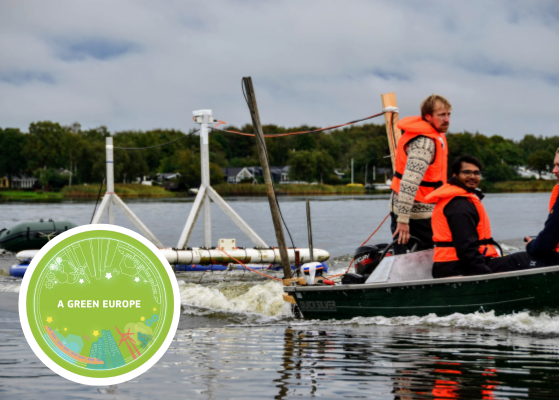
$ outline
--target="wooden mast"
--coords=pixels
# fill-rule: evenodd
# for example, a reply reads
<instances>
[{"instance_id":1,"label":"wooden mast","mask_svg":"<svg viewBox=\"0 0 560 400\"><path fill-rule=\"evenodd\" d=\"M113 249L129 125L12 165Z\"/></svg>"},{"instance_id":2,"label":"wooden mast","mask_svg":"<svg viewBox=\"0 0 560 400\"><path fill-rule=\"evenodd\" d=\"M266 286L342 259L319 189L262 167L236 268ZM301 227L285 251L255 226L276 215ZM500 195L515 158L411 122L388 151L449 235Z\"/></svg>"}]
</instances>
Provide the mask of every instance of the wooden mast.
<instances>
[{"instance_id":1,"label":"wooden mast","mask_svg":"<svg viewBox=\"0 0 560 400\"><path fill-rule=\"evenodd\" d=\"M261 124L256 98L253 87L251 77L244 77L243 82L247 98L247 102L251 115L259 157L263 171L263 175L266 186L269 203L280 255L284 273L284 278L288 279L291 278L292 272L288 256L279 208L273 188L272 176L271 176L265 142Z\"/></svg>"},{"instance_id":2,"label":"wooden mast","mask_svg":"<svg viewBox=\"0 0 560 400\"><path fill-rule=\"evenodd\" d=\"M395 172L395 160L397 149L398 141L402 135L401 130L397 128L397 124L399 120L399 116L398 112L386 112L384 115L389 146L392 164L393 172ZM382 106L384 110L389 107L393 107L398 108L395 93L391 92L392 93L381 94ZM392 127L390 126L392 121Z\"/></svg>"}]
</instances>

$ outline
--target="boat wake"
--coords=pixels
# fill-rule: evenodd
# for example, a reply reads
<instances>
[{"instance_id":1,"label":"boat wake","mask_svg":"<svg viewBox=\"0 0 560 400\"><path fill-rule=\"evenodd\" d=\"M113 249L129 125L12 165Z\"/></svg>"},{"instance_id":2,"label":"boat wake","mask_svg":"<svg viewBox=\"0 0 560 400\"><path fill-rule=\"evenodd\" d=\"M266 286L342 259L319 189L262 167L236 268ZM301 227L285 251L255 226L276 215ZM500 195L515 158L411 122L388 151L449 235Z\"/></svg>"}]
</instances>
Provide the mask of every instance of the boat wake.
<instances>
[{"instance_id":1,"label":"boat wake","mask_svg":"<svg viewBox=\"0 0 560 400\"><path fill-rule=\"evenodd\" d=\"M434 314L421 317L416 316L387 318L383 317L357 317L347 320L331 320L325 321L319 320L297 321L290 323L291 326L328 325L336 326L343 325L356 325L365 326L369 325L388 326L446 327L488 330L506 330L513 333L517 333L549 337L559 337L559 320L558 315L551 315L544 312L537 315L533 315L527 312L496 316L494 311L468 314L457 313L447 316L439 317Z\"/></svg>"},{"instance_id":2,"label":"boat wake","mask_svg":"<svg viewBox=\"0 0 560 400\"><path fill-rule=\"evenodd\" d=\"M256 319L261 322L271 322L291 316L291 306L282 299L283 287L280 283L271 281L259 284L244 282L228 282L220 283L214 286L207 286L178 280L181 296L181 301L183 309L183 314L212 316L217 313L236 314L241 317L239 322Z\"/></svg>"},{"instance_id":3,"label":"boat wake","mask_svg":"<svg viewBox=\"0 0 560 400\"><path fill-rule=\"evenodd\" d=\"M3 282L0 285L0 292L20 293L21 282L19 280L17 283Z\"/></svg>"},{"instance_id":4,"label":"boat wake","mask_svg":"<svg viewBox=\"0 0 560 400\"><path fill-rule=\"evenodd\" d=\"M251 282L221 283L211 287L198 284L179 281L183 310L183 314L221 318L228 317L233 324L227 326L250 326L267 324L274 325L307 326L336 326L349 325L439 327L485 330L504 330L514 333L550 337L559 337L559 316L546 313L535 314L527 312L503 315L497 315L492 311L467 314L457 313L441 317L434 314L420 317L415 316L405 317L358 317L347 320L299 320L294 318L289 304L282 300L283 286L277 282L265 282L258 284Z\"/></svg>"}]
</instances>

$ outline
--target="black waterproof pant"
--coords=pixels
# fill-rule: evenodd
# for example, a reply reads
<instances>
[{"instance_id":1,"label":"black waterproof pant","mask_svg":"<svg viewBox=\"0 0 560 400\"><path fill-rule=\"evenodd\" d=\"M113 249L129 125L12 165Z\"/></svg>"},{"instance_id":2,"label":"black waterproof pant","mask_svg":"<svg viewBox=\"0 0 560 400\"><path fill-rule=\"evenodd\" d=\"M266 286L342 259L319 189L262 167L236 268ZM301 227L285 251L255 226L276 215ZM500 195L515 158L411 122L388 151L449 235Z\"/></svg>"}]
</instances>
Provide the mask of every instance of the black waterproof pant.
<instances>
[{"instance_id":1,"label":"black waterproof pant","mask_svg":"<svg viewBox=\"0 0 560 400\"><path fill-rule=\"evenodd\" d=\"M546 255L542 257L534 257L530 255L525 251L521 252L515 253L501 257L490 258L486 259L486 263L492 272L506 272L513 271L558 265L558 253L554 254Z\"/></svg>"},{"instance_id":2,"label":"black waterproof pant","mask_svg":"<svg viewBox=\"0 0 560 400\"><path fill-rule=\"evenodd\" d=\"M422 243L418 250L424 250L434 248L433 237L433 233L431 223L431 218L427 219L409 219L410 235L419 239ZM409 240L408 245L400 245L396 244L393 249L395 255L399 254L403 254L415 244L415 240ZM397 228L397 215L391 212L391 232L394 233Z\"/></svg>"},{"instance_id":3,"label":"black waterproof pant","mask_svg":"<svg viewBox=\"0 0 560 400\"><path fill-rule=\"evenodd\" d=\"M529 269L558 265L558 253L551 253L537 258L530 255L524 251L500 257L486 257L484 260L490 271L487 273L494 273L515 271ZM473 271L466 265L457 261L451 261L449 262L436 262L433 267L432 274L434 278L442 278L456 276L467 276L480 274L480 272Z\"/></svg>"}]
</instances>

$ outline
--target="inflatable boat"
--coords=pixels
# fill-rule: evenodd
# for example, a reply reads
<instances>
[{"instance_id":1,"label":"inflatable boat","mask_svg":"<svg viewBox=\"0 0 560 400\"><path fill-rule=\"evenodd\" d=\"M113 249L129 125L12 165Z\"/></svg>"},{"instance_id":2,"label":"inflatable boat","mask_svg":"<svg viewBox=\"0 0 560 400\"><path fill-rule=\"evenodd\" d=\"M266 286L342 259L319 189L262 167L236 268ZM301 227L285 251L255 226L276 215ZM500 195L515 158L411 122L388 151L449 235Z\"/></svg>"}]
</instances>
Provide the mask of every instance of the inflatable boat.
<instances>
[{"instance_id":1,"label":"inflatable boat","mask_svg":"<svg viewBox=\"0 0 560 400\"><path fill-rule=\"evenodd\" d=\"M46 221L42 219L36 222L23 222L8 229L4 229L0 230L0 248L10 252L17 253L24 250L33 249L39 249L44 246L47 242L59 234L77 226L73 223L69 221L56 221L49 219Z\"/></svg>"}]
</instances>

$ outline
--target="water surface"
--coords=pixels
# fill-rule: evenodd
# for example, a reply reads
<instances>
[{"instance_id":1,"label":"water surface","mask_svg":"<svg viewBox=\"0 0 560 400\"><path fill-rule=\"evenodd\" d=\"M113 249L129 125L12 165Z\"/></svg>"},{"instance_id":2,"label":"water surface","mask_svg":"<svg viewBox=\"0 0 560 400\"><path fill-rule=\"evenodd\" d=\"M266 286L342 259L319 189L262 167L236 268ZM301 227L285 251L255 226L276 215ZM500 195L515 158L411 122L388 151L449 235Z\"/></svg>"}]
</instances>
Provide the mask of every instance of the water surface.
<instances>
[{"instance_id":1,"label":"water surface","mask_svg":"<svg viewBox=\"0 0 560 400\"><path fill-rule=\"evenodd\" d=\"M387 399L463 398L476 399L541 399L558 398L558 315L524 313L496 317L492 312L463 315L392 318L374 317L340 321L297 320L292 315L289 305L282 300L282 285L251 273L232 271L215 273L177 273L181 293L182 313L179 329L169 350L153 368L133 381L110 387L91 387L75 384L57 376L42 364L32 352L24 339L17 314L0 310L0 398L120 399L152 397L206 399L372 398ZM332 254L329 264L333 273L345 271L351 258L349 254L365 240L388 213L386 196L355 196L333 197L311 197L314 245ZM487 195L484 202L491 220L494 237L510 251L522 250L522 236L538 234L547 215L548 193ZM192 199L126 200L127 204L166 246L175 246L192 205ZM79 224L89 223L95 202L0 203L0 228L39 218L67 219ZM268 244L275 244L268 204L265 198L229 198L228 202ZM304 197L281 197L280 204L295 246L308 247ZM238 246L253 246L213 204L213 243L220 238L236 238ZM7 277L4 272L15 260L13 255L0 255L0 292L19 292L20 280ZM370 242L386 242L391 238L387 222ZM199 220L189 245L201 245L202 229ZM129 228L135 228L117 212L116 223Z\"/></svg>"}]
</instances>

